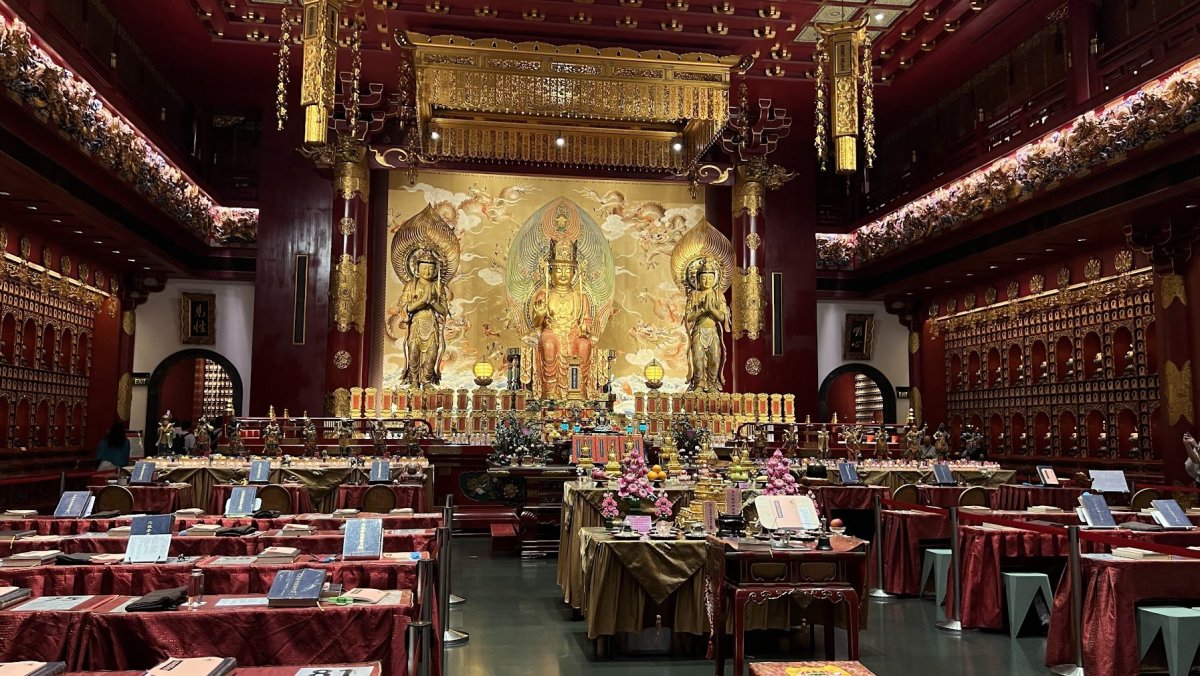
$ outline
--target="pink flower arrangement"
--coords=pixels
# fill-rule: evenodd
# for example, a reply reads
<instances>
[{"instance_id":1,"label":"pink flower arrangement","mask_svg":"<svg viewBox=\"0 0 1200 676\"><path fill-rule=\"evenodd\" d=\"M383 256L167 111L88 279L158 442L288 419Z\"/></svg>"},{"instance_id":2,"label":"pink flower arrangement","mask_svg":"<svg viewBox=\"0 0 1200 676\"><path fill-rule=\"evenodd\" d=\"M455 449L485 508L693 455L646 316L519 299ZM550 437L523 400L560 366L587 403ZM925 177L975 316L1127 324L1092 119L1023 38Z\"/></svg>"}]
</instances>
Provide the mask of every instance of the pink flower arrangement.
<instances>
[{"instance_id":1,"label":"pink flower arrangement","mask_svg":"<svg viewBox=\"0 0 1200 676\"><path fill-rule=\"evenodd\" d=\"M607 519L614 519L620 516L620 512L612 492L605 492L601 507L601 516Z\"/></svg>"},{"instance_id":2,"label":"pink flower arrangement","mask_svg":"<svg viewBox=\"0 0 1200 676\"><path fill-rule=\"evenodd\" d=\"M789 468L792 461L785 457L779 449L766 461L766 474L768 481L763 494L770 495L793 495L797 493L798 487L795 478L791 473Z\"/></svg>"},{"instance_id":3,"label":"pink flower arrangement","mask_svg":"<svg viewBox=\"0 0 1200 676\"><path fill-rule=\"evenodd\" d=\"M665 492L662 492L654 503L654 514L661 519L670 519L672 515L673 506L671 501L668 497Z\"/></svg>"},{"instance_id":4,"label":"pink flower arrangement","mask_svg":"<svg viewBox=\"0 0 1200 676\"><path fill-rule=\"evenodd\" d=\"M645 460L641 450L634 447L622 462L622 474L618 480L618 495L623 498L631 500L651 500L654 496L654 490L646 476L647 472Z\"/></svg>"}]
</instances>

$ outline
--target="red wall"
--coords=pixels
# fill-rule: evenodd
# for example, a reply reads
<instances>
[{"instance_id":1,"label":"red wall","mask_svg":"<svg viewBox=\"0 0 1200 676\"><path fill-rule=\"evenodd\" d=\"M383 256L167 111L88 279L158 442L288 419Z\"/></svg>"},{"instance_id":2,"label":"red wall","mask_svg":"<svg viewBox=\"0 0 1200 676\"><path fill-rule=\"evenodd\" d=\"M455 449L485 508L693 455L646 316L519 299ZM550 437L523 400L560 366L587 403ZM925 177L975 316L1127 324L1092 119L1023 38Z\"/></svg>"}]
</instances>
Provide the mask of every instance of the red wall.
<instances>
[{"instance_id":1,"label":"red wall","mask_svg":"<svg viewBox=\"0 0 1200 676\"><path fill-rule=\"evenodd\" d=\"M856 420L857 406L855 391L855 373L843 373L830 384L827 401L829 420L833 420L832 416L836 413L839 421L843 423L851 423Z\"/></svg>"},{"instance_id":2,"label":"red wall","mask_svg":"<svg viewBox=\"0 0 1200 676\"><path fill-rule=\"evenodd\" d=\"M164 413L169 410L177 421L192 419L194 404L196 397L196 375L195 360L187 360L176 364L169 370L163 381L159 402L159 408L152 419L147 421L147 427L155 426L157 419Z\"/></svg>"}]
</instances>

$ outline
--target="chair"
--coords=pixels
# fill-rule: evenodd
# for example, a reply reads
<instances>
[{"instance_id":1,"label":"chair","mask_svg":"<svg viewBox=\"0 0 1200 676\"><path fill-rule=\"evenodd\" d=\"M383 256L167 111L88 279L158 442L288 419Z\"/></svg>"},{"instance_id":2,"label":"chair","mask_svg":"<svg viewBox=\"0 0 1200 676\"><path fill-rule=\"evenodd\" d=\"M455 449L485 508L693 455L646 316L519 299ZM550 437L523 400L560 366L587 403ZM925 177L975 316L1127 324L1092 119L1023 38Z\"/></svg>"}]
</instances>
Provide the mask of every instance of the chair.
<instances>
[{"instance_id":1,"label":"chair","mask_svg":"<svg viewBox=\"0 0 1200 676\"><path fill-rule=\"evenodd\" d=\"M1053 606L1053 598L1048 575L1034 572L1003 572L1002 577L1009 621L1010 637L1015 639L1029 612L1039 591L1041 592L1048 608Z\"/></svg>"},{"instance_id":2,"label":"chair","mask_svg":"<svg viewBox=\"0 0 1200 676\"><path fill-rule=\"evenodd\" d=\"M391 485L377 484L367 488L363 495L362 502L362 511L370 513L381 513L385 514L396 508L397 502L397 496Z\"/></svg>"},{"instance_id":3,"label":"chair","mask_svg":"<svg viewBox=\"0 0 1200 676\"><path fill-rule=\"evenodd\" d=\"M257 497L260 501L259 510L275 511L281 513L292 513L292 494L285 488L276 484L272 484L261 487L257 492Z\"/></svg>"},{"instance_id":4,"label":"chair","mask_svg":"<svg viewBox=\"0 0 1200 676\"><path fill-rule=\"evenodd\" d=\"M1200 643L1200 609L1172 606L1142 607L1137 609L1137 624L1140 651L1139 658L1143 658L1156 637L1161 632L1167 657L1168 671L1171 676L1184 676L1189 673L1197 648Z\"/></svg>"},{"instance_id":5,"label":"chair","mask_svg":"<svg viewBox=\"0 0 1200 676\"><path fill-rule=\"evenodd\" d=\"M891 500L895 503L918 504L919 498L919 491L916 485L912 484L905 484L896 488L893 492Z\"/></svg>"},{"instance_id":6,"label":"chair","mask_svg":"<svg viewBox=\"0 0 1200 676\"><path fill-rule=\"evenodd\" d=\"M920 582L920 591L922 596L930 573L934 574L935 590L935 605L941 608L946 592L947 578L952 559L952 550L943 548L928 548L924 552Z\"/></svg>"},{"instance_id":7,"label":"chair","mask_svg":"<svg viewBox=\"0 0 1200 676\"><path fill-rule=\"evenodd\" d=\"M96 496L93 507L93 512L117 511L121 515L132 513L134 509L134 497L131 491L124 486L110 485L101 489Z\"/></svg>"},{"instance_id":8,"label":"chair","mask_svg":"<svg viewBox=\"0 0 1200 676\"><path fill-rule=\"evenodd\" d=\"M973 506L978 507L989 507L989 499L986 490L980 486L974 486L965 490L959 495L958 504L961 507Z\"/></svg>"},{"instance_id":9,"label":"chair","mask_svg":"<svg viewBox=\"0 0 1200 676\"><path fill-rule=\"evenodd\" d=\"M1136 512L1152 507L1152 501L1161 499L1161 493L1155 489L1145 488L1135 492L1131 498L1130 503L1130 509Z\"/></svg>"}]
</instances>

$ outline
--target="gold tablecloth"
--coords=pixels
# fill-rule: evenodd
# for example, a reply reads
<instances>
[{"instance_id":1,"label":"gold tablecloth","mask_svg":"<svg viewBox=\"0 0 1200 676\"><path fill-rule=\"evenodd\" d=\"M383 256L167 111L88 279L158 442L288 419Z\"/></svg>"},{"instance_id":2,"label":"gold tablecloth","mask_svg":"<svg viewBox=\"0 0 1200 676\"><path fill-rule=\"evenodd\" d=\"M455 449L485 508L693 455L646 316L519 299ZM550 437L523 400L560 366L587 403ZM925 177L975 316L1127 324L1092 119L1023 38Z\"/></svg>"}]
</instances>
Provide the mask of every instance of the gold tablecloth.
<instances>
[{"instance_id":1,"label":"gold tablecloth","mask_svg":"<svg viewBox=\"0 0 1200 676\"><path fill-rule=\"evenodd\" d=\"M600 512L604 496L610 489L580 488L573 482L564 483L564 492L560 518L560 528L559 551L557 563L557 582L563 590L565 602L575 609L581 608L582 587L583 579L580 552L579 529L601 526L604 520ZM677 508L687 505L692 493L692 488L667 488L667 494Z\"/></svg>"}]
</instances>

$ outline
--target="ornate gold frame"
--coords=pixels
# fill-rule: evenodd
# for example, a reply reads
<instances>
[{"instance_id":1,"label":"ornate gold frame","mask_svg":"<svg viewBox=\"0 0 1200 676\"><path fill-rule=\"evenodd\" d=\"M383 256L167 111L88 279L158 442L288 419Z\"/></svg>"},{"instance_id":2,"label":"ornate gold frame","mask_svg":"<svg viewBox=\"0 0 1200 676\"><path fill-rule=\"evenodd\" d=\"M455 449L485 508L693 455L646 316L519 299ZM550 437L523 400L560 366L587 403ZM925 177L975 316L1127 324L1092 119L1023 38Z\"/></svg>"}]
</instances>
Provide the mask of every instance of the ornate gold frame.
<instances>
[{"instance_id":1,"label":"ornate gold frame","mask_svg":"<svg viewBox=\"0 0 1200 676\"><path fill-rule=\"evenodd\" d=\"M852 313L846 313L843 340L843 359L847 361L868 361L872 358L875 336L875 315L871 313L860 314ZM851 351L851 335L854 328L857 324L862 324L864 332L863 351Z\"/></svg>"},{"instance_id":2,"label":"ornate gold frame","mask_svg":"<svg viewBox=\"0 0 1200 676\"><path fill-rule=\"evenodd\" d=\"M180 340L182 344L203 345L215 345L216 311L215 294L207 293L190 293L186 292L181 294L179 322ZM208 317L207 321L208 329L206 334L200 335L192 333L191 317L193 305L202 303L206 305Z\"/></svg>"}]
</instances>

